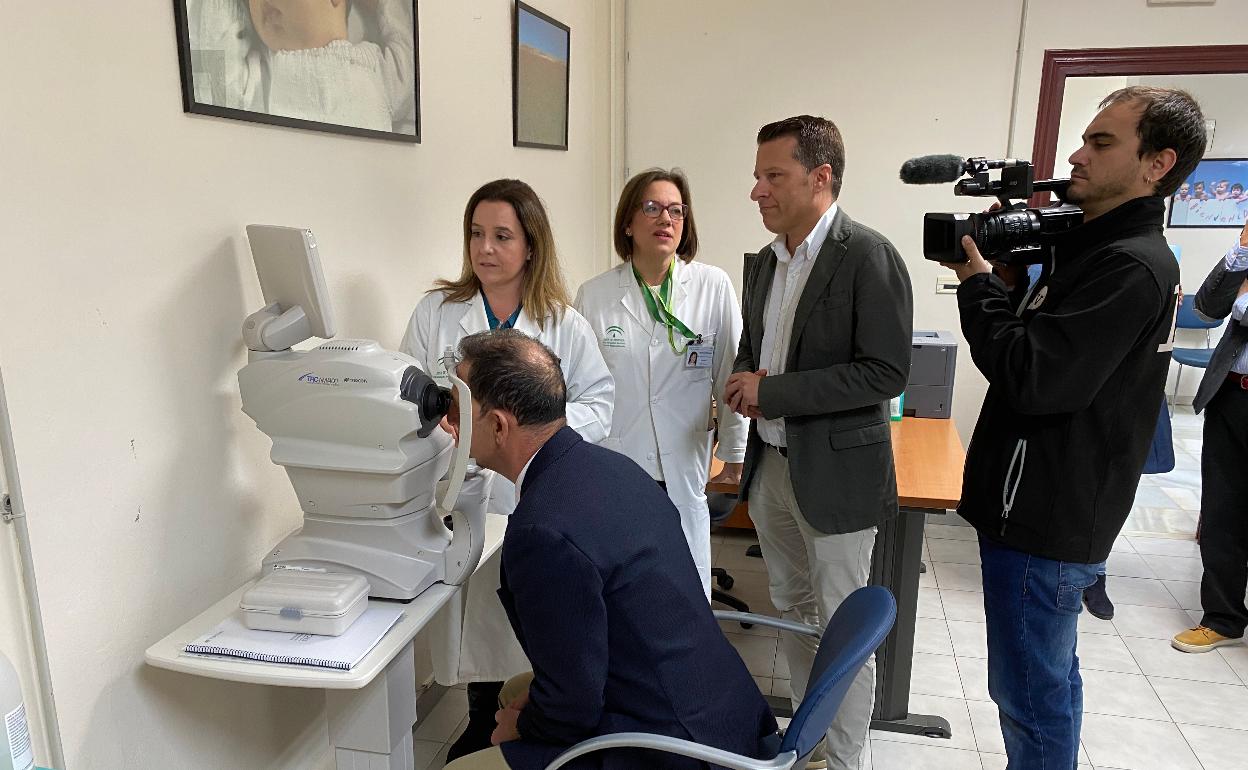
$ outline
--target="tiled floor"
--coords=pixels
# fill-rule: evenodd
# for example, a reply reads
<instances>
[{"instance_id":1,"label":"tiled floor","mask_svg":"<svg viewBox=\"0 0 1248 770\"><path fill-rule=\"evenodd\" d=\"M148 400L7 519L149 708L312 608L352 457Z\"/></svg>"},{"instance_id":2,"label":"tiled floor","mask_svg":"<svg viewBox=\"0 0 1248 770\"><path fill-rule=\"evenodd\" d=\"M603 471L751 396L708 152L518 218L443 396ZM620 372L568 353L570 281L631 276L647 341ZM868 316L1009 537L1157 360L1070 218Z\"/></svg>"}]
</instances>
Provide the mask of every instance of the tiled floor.
<instances>
[{"instance_id":1,"label":"tiled floor","mask_svg":"<svg viewBox=\"0 0 1248 770\"><path fill-rule=\"evenodd\" d=\"M1194 534L1199 507L1200 418L1180 406L1173 418L1177 469L1168 474L1144 477L1132 513L1109 561L1109 592L1118 609L1112 623L1081 615L1079 649L1085 685L1082 768L1225 770L1246 765L1248 739L1248 646L1235 646L1200 655L1186 655L1169 648L1169 637L1198 620L1200 566ZM910 711L944 716L952 726L953 738L945 740L872 732L865 768L1000 769L1007 765L996 712L987 692L982 592L974 531L952 516L926 526L924 558L930 570L921 576ZM789 695L789 674L773 631L724 623L724 629L765 694ZM723 531L713 536L714 564L728 568L736 580L732 593L746 600L754 611L776 614L768 599L763 561L743 555L751 535ZM442 768L447 743L463 728L467 697L459 689L450 691L416 731L416 768Z\"/></svg>"},{"instance_id":2,"label":"tiled floor","mask_svg":"<svg viewBox=\"0 0 1248 770\"><path fill-rule=\"evenodd\" d=\"M1248 753L1248 732L1243 717L1248 711L1248 647L1230 647L1199 656L1171 650L1168 637L1198 620L1199 553L1191 536L1169 530L1162 536L1129 535L1119 538L1109 565L1109 591L1118 609L1112 623L1081 615L1079 648L1085 685L1085 713L1082 766L1147 770L1159 767L1215 770L1242 765ZM955 519L927 526L925 554L930 570L921 577L910 707L912 712L941 715L950 721L954 734L950 741L872 732L870 752L874 768L1005 768L1005 756L996 711L987 694L984 614L974 531ZM764 692L788 695L788 675L776 653L775 636L764 630L724 626ZM734 569L735 593L750 601L752 609L770 611L765 595L765 575L755 570ZM720 554L743 551L750 539L726 533L717 537Z\"/></svg>"},{"instance_id":3,"label":"tiled floor","mask_svg":"<svg viewBox=\"0 0 1248 770\"><path fill-rule=\"evenodd\" d=\"M1190 538L1195 532L1199 513L1200 483L1200 459L1203 419L1194 413L1189 405L1175 406L1171 421L1175 459L1175 469L1168 473L1142 476L1138 489L1134 507L1122 533L1129 536L1141 535L1184 536Z\"/></svg>"}]
</instances>

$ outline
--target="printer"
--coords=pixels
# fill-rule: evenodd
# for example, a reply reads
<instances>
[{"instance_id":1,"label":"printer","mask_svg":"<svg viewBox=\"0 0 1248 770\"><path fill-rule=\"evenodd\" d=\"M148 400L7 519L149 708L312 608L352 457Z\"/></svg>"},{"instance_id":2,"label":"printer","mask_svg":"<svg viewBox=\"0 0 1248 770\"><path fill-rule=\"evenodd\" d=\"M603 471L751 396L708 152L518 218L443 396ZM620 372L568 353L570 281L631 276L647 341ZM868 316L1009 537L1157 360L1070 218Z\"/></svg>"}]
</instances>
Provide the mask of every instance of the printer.
<instances>
[{"instance_id":1,"label":"printer","mask_svg":"<svg viewBox=\"0 0 1248 770\"><path fill-rule=\"evenodd\" d=\"M924 418L950 418L953 398L953 390L957 348L957 340L951 332L939 330L914 330L912 340L912 359L908 384L904 394L903 415Z\"/></svg>"}]
</instances>

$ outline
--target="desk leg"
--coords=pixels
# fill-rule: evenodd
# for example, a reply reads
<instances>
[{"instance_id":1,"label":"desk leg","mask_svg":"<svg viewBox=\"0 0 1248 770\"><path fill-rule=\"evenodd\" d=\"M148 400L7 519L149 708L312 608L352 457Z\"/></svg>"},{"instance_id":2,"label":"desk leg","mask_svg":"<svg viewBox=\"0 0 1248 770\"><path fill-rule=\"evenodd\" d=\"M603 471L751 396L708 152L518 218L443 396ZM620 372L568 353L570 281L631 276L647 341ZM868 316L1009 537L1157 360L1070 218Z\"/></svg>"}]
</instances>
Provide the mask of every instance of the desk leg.
<instances>
[{"instance_id":1,"label":"desk leg","mask_svg":"<svg viewBox=\"0 0 1248 770\"><path fill-rule=\"evenodd\" d=\"M876 699L871 728L884 731L947 738L952 737L948 720L938 716L912 714L908 712L909 691L912 666L919 577L926 509L902 508L898 516L880 527L877 536L873 561L871 583L889 588L897 600L897 618L895 626L876 654Z\"/></svg>"},{"instance_id":2,"label":"desk leg","mask_svg":"<svg viewBox=\"0 0 1248 770\"><path fill-rule=\"evenodd\" d=\"M414 770L413 727L416 721L416 696L413 643L409 642L380 675L364 688L356 690L326 690L330 742L333 750L337 770Z\"/></svg>"}]
</instances>

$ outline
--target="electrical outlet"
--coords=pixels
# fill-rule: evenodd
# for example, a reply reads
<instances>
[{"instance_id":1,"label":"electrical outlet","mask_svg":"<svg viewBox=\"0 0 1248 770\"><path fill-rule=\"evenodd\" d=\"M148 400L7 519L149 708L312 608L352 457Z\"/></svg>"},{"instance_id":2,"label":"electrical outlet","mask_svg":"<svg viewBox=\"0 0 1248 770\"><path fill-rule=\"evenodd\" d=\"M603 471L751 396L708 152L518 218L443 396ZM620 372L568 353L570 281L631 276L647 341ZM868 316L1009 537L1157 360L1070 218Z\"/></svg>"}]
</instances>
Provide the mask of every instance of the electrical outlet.
<instances>
[{"instance_id":1,"label":"electrical outlet","mask_svg":"<svg viewBox=\"0 0 1248 770\"><path fill-rule=\"evenodd\" d=\"M936 294L955 294L960 284L959 281L955 275L949 275L947 276L939 276L937 280Z\"/></svg>"}]
</instances>

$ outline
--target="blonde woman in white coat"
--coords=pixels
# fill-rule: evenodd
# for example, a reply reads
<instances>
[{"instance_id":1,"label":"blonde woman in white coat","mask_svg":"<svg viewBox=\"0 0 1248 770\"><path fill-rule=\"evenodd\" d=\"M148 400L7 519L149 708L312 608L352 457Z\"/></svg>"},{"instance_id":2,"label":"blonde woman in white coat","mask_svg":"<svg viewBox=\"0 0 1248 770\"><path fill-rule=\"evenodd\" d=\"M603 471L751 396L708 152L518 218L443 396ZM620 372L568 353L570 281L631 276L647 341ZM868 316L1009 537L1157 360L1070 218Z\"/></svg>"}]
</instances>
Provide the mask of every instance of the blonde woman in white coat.
<instances>
[{"instance_id":1,"label":"blonde woman in white coat","mask_svg":"<svg viewBox=\"0 0 1248 770\"><path fill-rule=\"evenodd\" d=\"M575 304L596 332L602 353L615 379L615 407L611 433L601 444L626 454L663 485L680 514L682 527L709 599L711 560L709 511L705 494L713 439L712 395L720 396L732 371L742 326L739 303L728 275L722 269L693 261L698 245L688 182L679 170L650 169L630 179L621 194L614 221L614 246L623 263L581 285ZM718 401L718 446L716 454L726 465L716 481L739 482L747 437L748 421L731 410L721 396Z\"/></svg>"},{"instance_id":2,"label":"blonde woman in white coat","mask_svg":"<svg viewBox=\"0 0 1248 770\"><path fill-rule=\"evenodd\" d=\"M541 341L559 357L567 388L566 421L588 441L599 442L610 432L614 389L612 377L600 353L592 330L582 316L570 307L545 209L535 192L524 181L503 179L488 183L474 193L465 209L463 269L457 281L442 280L416 305L400 348L418 361L441 385L449 385L445 362L464 336L495 328L515 328ZM448 755L450 759L488 747L502 682L531 668L516 639L496 593L499 586L499 557L482 562L468 584L461 625L447 619L446 639L434 643L435 677L444 685L468 683L470 724ZM461 497L487 494L489 511L509 515L515 504L512 482L482 469L466 485Z\"/></svg>"}]
</instances>

